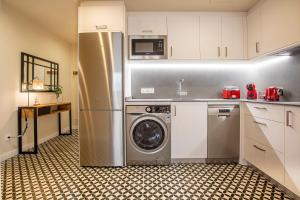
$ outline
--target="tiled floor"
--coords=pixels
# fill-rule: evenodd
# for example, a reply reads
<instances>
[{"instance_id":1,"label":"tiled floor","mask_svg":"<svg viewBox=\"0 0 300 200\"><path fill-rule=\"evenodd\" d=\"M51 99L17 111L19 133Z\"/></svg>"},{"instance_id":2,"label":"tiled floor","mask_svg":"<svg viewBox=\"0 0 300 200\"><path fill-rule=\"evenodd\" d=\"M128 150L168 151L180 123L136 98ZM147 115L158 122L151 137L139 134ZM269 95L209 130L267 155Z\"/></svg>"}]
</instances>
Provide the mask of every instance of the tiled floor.
<instances>
[{"instance_id":1,"label":"tiled floor","mask_svg":"<svg viewBox=\"0 0 300 200\"><path fill-rule=\"evenodd\" d=\"M80 168L78 164L78 135L76 131L72 136L65 136L57 137L39 146L40 151L38 155L26 155L17 156L2 163L3 171L2 169L3 199L125 199L152 199L228 199L289 199L286 195L251 168L240 165L216 164L179 164L167 166L150 166L115 168Z\"/></svg>"}]
</instances>

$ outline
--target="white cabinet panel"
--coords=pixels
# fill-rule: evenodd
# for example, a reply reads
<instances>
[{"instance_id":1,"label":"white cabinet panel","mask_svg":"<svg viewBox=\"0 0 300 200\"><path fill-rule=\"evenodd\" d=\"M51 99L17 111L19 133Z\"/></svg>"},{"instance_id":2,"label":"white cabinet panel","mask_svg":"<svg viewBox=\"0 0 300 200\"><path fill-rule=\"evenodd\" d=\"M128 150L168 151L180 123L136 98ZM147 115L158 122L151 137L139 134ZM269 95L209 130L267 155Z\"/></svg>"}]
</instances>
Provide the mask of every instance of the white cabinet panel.
<instances>
[{"instance_id":1,"label":"white cabinet panel","mask_svg":"<svg viewBox=\"0 0 300 200\"><path fill-rule=\"evenodd\" d=\"M200 16L200 39L201 59L244 59L244 25L243 21L244 13L202 13Z\"/></svg>"},{"instance_id":2,"label":"white cabinet panel","mask_svg":"<svg viewBox=\"0 0 300 200\"><path fill-rule=\"evenodd\" d=\"M78 19L78 29L79 33L84 32L106 31L119 31L123 32L124 30L124 6L122 5L116 5L108 6L110 5L107 5L103 6L80 6L79 8Z\"/></svg>"},{"instance_id":3,"label":"white cabinet panel","mask_svg":"<svg viewBox=\"0 0 300 200\"><path fill-rule=\"evenodd\" d=\"M200 46L201 58L204 59L217 59L221 58L221 16L217 14L213 13L206 13L200 15Z\"/></svg>"},{"instance_id":4,"label":"white cabinet panel","mask_svg":"<svg viewBox=\"0 0 300 200\"><path fill-rule=\"evenodd\" d=\"M199 39L200 41L199 32L199 16L194 14L173 14L167 16L168 34L168 46L169 50L168 51L169 59L200 59L200 47Z\"/></svg>"},{"instance_id":5,"label":"white cabinet panel","mask_svg":"<svg viewBox=\"0 0 300 200\"><path fill-rule=\"evenodd\" d=\"M244 59L244 37L243 18L243 14L237 13L238 14L227 13L222 15L222 54L223 58L228 59Z\"/></svg>"},{"instance_id":6,"label":"white cabinet panel","mask_svg":"<svg viewBox=\"0 0 300 200\"><path fill-rule=\"evenodd\" d=\"M251 163L277 181L282 184L284 184L284 154L280 152L274 150L250 138L246 137L245 140L245 158Z\"/></svg>"},{"instance_id":7,"label":"white cabinet panel","mask_svg":"<svg viewBox=\"0 0 300 200\"><path fill-rule=\"evenodd\" d=\"M167 35L167 19L166 15L164 15L157 13L129 13L128 16L128 34L131 35Z\"/></svg>"},{"instance_id":8,"label":"white cabinet panel","mask_svg":"<svg viewBox=\"0 0 300 200\"><path fill-rule=\"evenodd\" d=\"M246 103L245 109L244 111L246 115L249 115L260 118L271 120L279 122L284 122L284 106L279 105L275 105L256 103Z\"/></svg>"},{"instance_id":9,"label":"white cabinet panel","mask_svg":"<svg viewBox=\"0 0 300 200\"><path fill-rule=\"evenodd\" d=\"M172 110L171 133L171 158L207 158L207 103L201 103L197 102L193 103L189 102L189 103L180 102L178 103L172 103Z\"/></svg>"},{"instance_id":10,"label":"white cabinet panel","mask_svg":"<svg viewBox=\"0 0 300 200\"><path fill-rule=\"evenodd\" d=\"M287 107L285 108L286 112L286 115L290 115L285 118L289 121L286 121L285 136L285 186L289 189L295 193L300 196L300 107Z\"/></svg>"},{"instance_id":11,"label":"white cabinet panel","mask_svg":"<svg viewBox=\"0 0 300 200\"><path fill-rule=\"evenodd\" d=\"M267 0L262 3L261 8L262 31L263 51L267 53L287 46L300 41L300 26L299 22L300 18L300 14L299 10L300 6L300 0L288 0L284 1L280 0Z\"/></svg>"},{"instance_id":12,"label":"white cabinet panel","mask_svg":"<svg viewBox=\"0 0 300 200\"><path fill-rule=\"evenodd\" d=\"M256 7L250 11L247 16L248 38L248 58L253 58L261 54L261 44L262 46L261 37L261 33L262 29L261 24L261 11L260 7Z\"/></svg>"},{"instance_id":13,"label":"white cabinet panel","mask_svg":"<svg viewBox=\"0 0 300 200\"><path fill-rule=\"evenodd\" d=\"M261 143L282 153L284 152L284 124L282 123L277 122L269 120L259 118L251 116L245 116L245 136L251 138L260 142Z\"/></svg>"}]
</instances>

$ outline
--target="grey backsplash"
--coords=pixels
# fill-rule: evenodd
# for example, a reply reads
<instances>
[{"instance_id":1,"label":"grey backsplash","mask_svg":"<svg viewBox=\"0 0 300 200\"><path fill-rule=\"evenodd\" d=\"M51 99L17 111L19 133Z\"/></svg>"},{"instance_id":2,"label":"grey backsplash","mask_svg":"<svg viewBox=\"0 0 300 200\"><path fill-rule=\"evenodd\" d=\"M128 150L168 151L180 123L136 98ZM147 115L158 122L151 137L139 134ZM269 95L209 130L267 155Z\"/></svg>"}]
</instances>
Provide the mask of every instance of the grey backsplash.
<instances>
[{"instance_id":1,"label":"grey backsplash","mask_svg":"<svg viewBox=\"0 0 300 200\"><path fill-rule=\"evenodd\" d=\"M157 67L151 67L151 64L147 63L147 68L143 64L135 63L131 70L131 92L133 98L178 98L176 91L177 86L176 81L183 78L184 80L183 89L187 89L189 95L185 98L221 98L221 92L223 87L227 85L233 85L241 88L242 98L246 98L246 84L252 82L256 84L259 91L264 91L267 86L282 86L285 90L285 94L282 100L293 101L300 101L300 54L290 57L286 59L276 58L273 60L281 60L277 62L263 62L259 64L234 64L231 66L227 64L223 66L214 67L210 68L210 65L199 64L199 68L193 64L193 67L187 67L185 70L185 65L182 64L170 67L171 64L165 64L169 66ZM141 88L151 88L155 88L155 94L141 94Z\"/></svg>"}]
</instances>

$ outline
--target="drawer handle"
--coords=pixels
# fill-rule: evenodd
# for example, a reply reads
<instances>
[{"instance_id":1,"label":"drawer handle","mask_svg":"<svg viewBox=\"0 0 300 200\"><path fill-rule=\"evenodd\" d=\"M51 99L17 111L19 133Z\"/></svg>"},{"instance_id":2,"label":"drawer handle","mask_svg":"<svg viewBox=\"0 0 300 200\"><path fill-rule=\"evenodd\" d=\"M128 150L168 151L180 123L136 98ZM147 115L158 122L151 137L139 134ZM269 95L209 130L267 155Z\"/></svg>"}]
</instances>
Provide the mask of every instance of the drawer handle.
<instances>
[{"instance_id":1,"label":"drawer handle","mask_svg":"<svg viewBox=\"0 0 300 200\"><path fill-rule=\"evenodd\" d=\"M253 122L260 125L267 126L267 124L265 123L254 121Z\"/></svg>"},{"instance_id":2,"label":"drawer handle","mask_svg":"<svg viewBox=\"0 0 300 200\"><path fill-rule=\"evenodd\" d=\"M154 31L150 30L142 30L143 33L152 33Z\"/></svg>"},{"instance_id":3,"label":"drawer handle","mask_svg":"<svg viewBox=\"0 0 300 200\"><path fill-rule=\"evenodd\" d=\"M264 107L254 107L255 109L266 110L268 109Z\"/></svg>"},{"instance_id":4,"label":"drawer handle","mask_svg":"<svg viewBox=\"0 0 300 200\"><path fill-rule=\"evenodd\" d=\"M107 25L103 25L97 26L96 24L96 29L107 29L109 27Z\"/></svg>"},{"instance_id":5,"label":"drawer handle","mask_svg":"<svg viewBox=\"0 0 300 200\"><path fill-rule=\"evenodd\" d=\"M291 127L292 127L292 122L291 117L292 111L287 111L286 114L286 126Z\"/></svg>"},{"instance_id":6,"label":"drawer handle","mask_svg":"<svg viewBox=\"0 0 300 200\"><path fill-rule=\"evenodd\" d=\"M177 114L177 110L175 105L174 107L174 116L178 115Z\"/></svg>"},{"instance_id":7,"label":"drawer handle","mask_svg":"<svg viewBox=\"0 0 300 200\"><path fill-rule=\"evenodd\" d=\"M266 150L261 148L256 145L253 145L253 147L263 152L266 152Z\"/></svg>"},{"instance_id":8,"label":"drawer handle","mask_svg":"<svg viewBox=\"0 0 300 200\"><path fill-rule=\"evenodd\" d=\"M230 114L227 115L225 114L221 115L218 115L218 117L224 117L229 118L230 116Z\"/></svg>"},{"instance_id":9,"label":"drawer handle","mask_svg":"<svg viewBox=\"0 0 300 200\"><path fill-rule=\"evenodd\" d=\"M256 53L260 53L259 48L259 42L256 42Z\"/></svg>"}]
</instances>

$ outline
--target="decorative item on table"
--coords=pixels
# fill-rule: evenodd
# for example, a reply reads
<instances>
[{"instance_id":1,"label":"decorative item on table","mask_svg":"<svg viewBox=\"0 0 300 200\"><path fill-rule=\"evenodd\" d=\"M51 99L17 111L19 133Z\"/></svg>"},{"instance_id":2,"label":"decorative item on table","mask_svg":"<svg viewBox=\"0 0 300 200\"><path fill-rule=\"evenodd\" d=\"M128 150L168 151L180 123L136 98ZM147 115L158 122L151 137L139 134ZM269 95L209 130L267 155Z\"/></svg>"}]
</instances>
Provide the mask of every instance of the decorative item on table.
<instances>
[{"instance_id":1,"label":"decorative item on table","mask_svg":"<svg viewBox=\"0 0 300 200\"><path fill-rule=\"evenodd\" d=\"M43 91L44 89L44 81L39 79L38 77L35 77L33 81L32 79L32 88L33 90L38 92L39 91ZM34 105L39 105L40 103L39 104L39 99L38 95L36 95Z\"/></svg>"},{"instance_id":2,"label":"decorative item on table","mask_svg":"<svg viewBox=\"0 0 300 200\"><path fill-rule=\"evenodd\" d=\"M62 91L63 87L60 85L58 85L54 90L54 91L56 95L57 102L59 102L59 98L62 93Z\"/></svg>"},{"instance_id":3,"label":"decorative item on table","mask_svg":"<svg viewBox=\"0 0 300 200\"><path fill-rule=\"evenodd\" d=\"M273 86L266 88L266 90L264 98L267 101L278 101L280 100L280 96L283 96L284 92L283 93L283 88L275 87L276 86Z\"/></svg>"},{"instance_id":4,"label":"decorative item on table","mask_svg":"<svg viewBox=\"0 0 300 200\"><path fill-rule=\"evenodd\" d=\"M225 86L223 89L222 95L224 99L239 99L240 97L240 91L239 87L235 86Z\"/></svg>"},{"instance_id":5,"label":"decorative item on table","mask_svg":"<svg viewBox=\"0 0 300 200\"><path fill-rule=\"evenodd\" d=\"M257 99L258 95L257 93L256 86L254 83L250 83L246 85L247 93L247 99Z\"/></svg>"}]
</instances>

